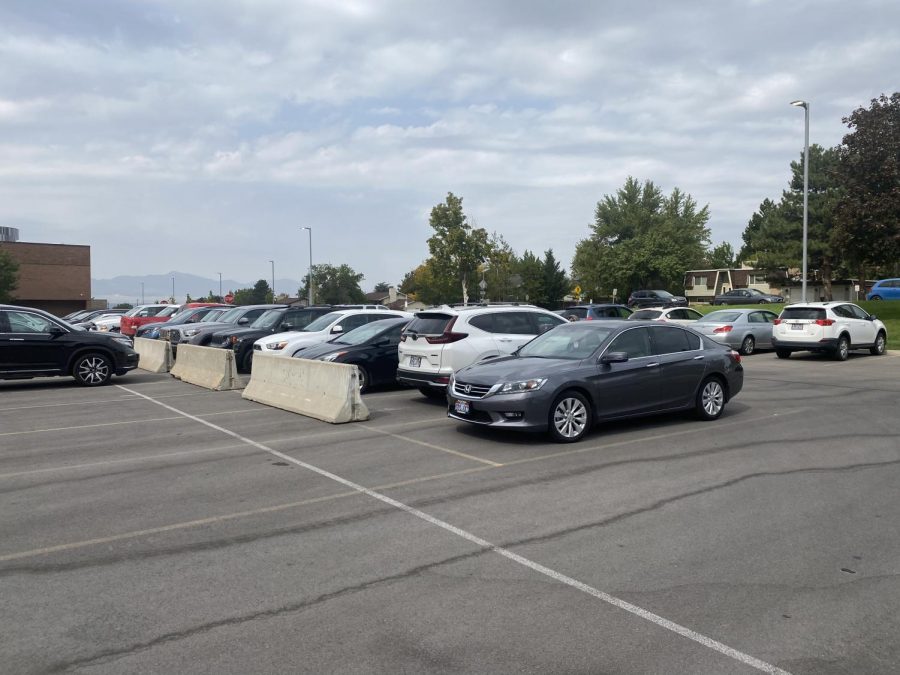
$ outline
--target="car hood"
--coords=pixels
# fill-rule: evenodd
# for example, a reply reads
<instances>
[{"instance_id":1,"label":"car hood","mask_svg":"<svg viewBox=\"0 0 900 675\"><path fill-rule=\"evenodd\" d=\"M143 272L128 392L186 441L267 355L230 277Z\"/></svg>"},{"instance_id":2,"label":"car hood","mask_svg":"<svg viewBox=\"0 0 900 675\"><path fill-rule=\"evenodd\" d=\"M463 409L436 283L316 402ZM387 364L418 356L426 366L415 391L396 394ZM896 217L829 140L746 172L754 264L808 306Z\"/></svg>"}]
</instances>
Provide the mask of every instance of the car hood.
<instances>
[{"instance_id":1,"label":"car hood","mask_svg":"<svg viewBox=\"0 0 900 675\"><path fill-rule=\"evenodd\" d=\"M324 332L308 332L299 330L297 331L287 331L273 334L266 336L262 339L267 343L272 342L289 341L293 343L295 341L306 341L306 338L314 338L310 341L318 343L322 342L324 337L328 337L328 334Z\"/></svg>"},{"instance_id":2,"label":"car hood","mask_svg":"<svg viewBox=\"0 0 900 675\"><path fill-rule=\"evenodd\" d=\"M329 342L314 345L304 350L302 354L302 358L311 359L316 359L335 352L354 353L362 352L371 347L371 345L366 343L358 345L340 344Z\"/></svg>"},{"instance_id":3,"label":"car hood","mask_svg":"<svg viewBox=\"0 0 900 675\"><path fill-rule=\"evenodd\" d=\"M494 359L489 359L463 368L455 373L456 378L469 383L490 385L500 382L518 381L546 377L568 370L581 364L582 360L557 359L534 357L507 356Z\"/></svg>"}]
</instances>

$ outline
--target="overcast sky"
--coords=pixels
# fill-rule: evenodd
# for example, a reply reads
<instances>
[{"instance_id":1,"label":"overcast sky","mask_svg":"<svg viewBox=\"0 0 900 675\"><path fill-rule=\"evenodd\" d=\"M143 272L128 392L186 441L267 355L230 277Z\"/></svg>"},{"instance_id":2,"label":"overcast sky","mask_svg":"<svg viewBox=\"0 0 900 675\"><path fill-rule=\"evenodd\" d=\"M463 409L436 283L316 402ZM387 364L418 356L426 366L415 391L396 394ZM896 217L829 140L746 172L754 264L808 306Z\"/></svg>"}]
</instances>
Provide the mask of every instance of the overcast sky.
<instances>
[{"instance_id":1,"label":"overcast sky","mask_svg":"<svg viewBox=\"0 0 900 675\"><path fill-rule=\"evenodd\" d=\"M395 282L427 257L429 210L451 191L461 196L471 223L502 234L517 252L553 250L567 269L577 241L588 236L596 202L622 185L628 176L652 180L667 193L677 186L710 207L712 238L739 246L742 229L763 198L779 198L803 144L803 110L788 106L794 98L811 101L811 142L832 146L845 134L841 117L900 86L900 4L896 0L704 2L469 0L198 0L186 1L3 0L0 14L0 224L20 228L22 241L91 244L94 278L178 271L252 281L269 277L272 258L279 278L304 276L309 260L308 234L300 227L311 226L313 263L348 264L365 276L364 291L380 281Z\"/></svg>"}]
</instances>

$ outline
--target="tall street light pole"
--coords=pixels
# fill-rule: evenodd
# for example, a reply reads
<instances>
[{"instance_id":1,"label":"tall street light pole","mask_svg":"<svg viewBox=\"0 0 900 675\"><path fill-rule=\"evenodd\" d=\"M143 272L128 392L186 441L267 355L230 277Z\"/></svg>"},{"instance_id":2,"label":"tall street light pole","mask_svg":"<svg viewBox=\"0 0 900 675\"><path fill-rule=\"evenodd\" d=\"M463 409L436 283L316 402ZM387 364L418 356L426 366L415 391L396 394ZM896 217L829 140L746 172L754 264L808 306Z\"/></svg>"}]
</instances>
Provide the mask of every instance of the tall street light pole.
<instances>
[{"instance_id":1,"label":"tall street light pole","mask_svg":"<svg viewBox=\"0 0 900 675\"><path fill-rule=\"evenodd\" d=\"M219 281L219 298L221 302L222 296L222 273L218 271Z\"/></svg>"},{"instance_id":2,"label":"tall street light pole","mask_svg":"<svg viewBox=\"0 0 900 675\"><path fill-rule=\"evenodd\" d=\"M271 270L272 286L271 284L272 301L274 304L276 295L275 290L275 266L273 260L269 260L271 266Z\"/></svg>"},{"instance_id":3,"label":"tall street light pole","mask_svg":"<svg viewBox=\"0 0 900 675\"><path fill-rule=\"evenodd\" d=\"M308 288L308 306L312 306L313 304L312 272L312 231L311 227L304 227L301 229L307 230L309 235L309 265Z\"/></svg>"},{"instance_id":4,"label":"tall street light pole","mask_svg":"<svg viewBox=\"0 0 900 675\"><path fill-rule=\"evenodd\" d=\"M174 305L175 301L175 278L173 275L172 280L172 302Z\"/></svg>"},{"instance_id":5,"label":"tall street light pole","mask_svg":"<svg viewBox=\"0 0 900 675\"><path fill-rule=\"evenodd\" d=\"M144 304L144 282L141 282L141 304Z\"/></svg>"},{"instance_id":6,"label":"tall street light pole","mask_svg":"<svg viewBox=\"0 0 900 675\"><path fill-rule=\"evenodd\" d=\"M802 301L807 302L807 252L808 230L808 180L809 158L809 103L802 100L796 100L791 102L791 106L802 107L805 111L805 132L804 155L804 175L803 198L803 221L802 244Z\"/></svg>"}]
</instances>

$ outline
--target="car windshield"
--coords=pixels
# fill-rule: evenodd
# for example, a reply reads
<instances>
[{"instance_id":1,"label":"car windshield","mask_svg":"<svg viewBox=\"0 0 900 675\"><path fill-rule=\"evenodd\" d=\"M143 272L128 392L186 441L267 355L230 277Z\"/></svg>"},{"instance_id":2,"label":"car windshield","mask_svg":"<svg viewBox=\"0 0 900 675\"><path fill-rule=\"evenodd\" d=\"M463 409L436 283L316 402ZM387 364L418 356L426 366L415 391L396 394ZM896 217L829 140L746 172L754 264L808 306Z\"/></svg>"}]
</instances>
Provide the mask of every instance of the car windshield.
<instances>
[{"instance_id":1,"label":"car windshield","mask_svg":"<svg viewBox=\"0 0 900 675\"><path fill-rule=\"evenodd\" d=\"M225 322L232 322L237 320L244 312L244 308L233 308L229 309L219 316L218 321Z\"/></svg>"},{"instance_id":2,"label":"car windshield","mask_svg":"<svg viewBox=\"0 0 900 675\"><path fill-rule=\"evenodd\" d=\"M171 305L173 306L165 307L154 316L163 317L167 317L172 316L178 313L180 308L176 305Z\"/></svg>"},{"instance_id":3,"label":"car windshield","mask_svg":"<svg viewBox=\"0 0 900 675\"><path fill-rule=\"evenodd\" d=\"M380 334L392 330L396 326L385 325L385 322L378 321L374 321L347 332L331 342L335 344L358 345L363 344Z\"/></svg>"},{"instance_id":4,"label":"car windshield","mask_svg":"<svg viewBox=\"0 0 900 675\"><path fill-rule=\"evenodd\" d=\"M131 317L132 317L139 313L144 307L145 306L136 306L127 312L124 316Z\"/></svg>"},{"instance_id":5,"label":"car windshield","mask_svg":"<svg viewBox=\"0 0 900 675\"><path fill-rule=\"evenodd\" d=\"M555 328L535 338L520 349L518 353L519 357L531 357L576 360L588 358L610 335L614 329L596 328L596 323L586 327L581 322Z\"/></svg>"},{"instance_id":6,"label":"car windshield","mask_svg":"<svg viewBox=\"0 0 900 675\"><path fill-rule=\"evenodd\" d=\"M270 309L265 312L249 325L252 328L272 328L280 322L282 316L286 311L283 309Z\"/></svg>"},{"instance_id":7,"label":"car windshield","mask_svg":"<svg viewBox=\"0 0 900 675\"><path fill-rule=\"evenodd\" d=\"M740 318L741 314L740 312L728 311L721 310L723 311L715 311L708 314L699 320L703 322L720 323L727 323L736 321Z\"/></svg>"},{"instance_id":8,"label":"car windshield","mask_svg":"<svg viewBox=\"0 0 900 675\"><path fill-rule=\"evenodd\" d=\"M659 291L655 291L658 297L665 298L673 298L674 296L670 293L666 291L662 290L657 290Z\"/></svg>"},{"instance_id":9,"label":"car windshield","mask_svg":"<svg viewBox=\"0 0 900 675\"><path fill-rule=\"evenodd\" d=\"M627 320L640 320L655 319L661 316L662 312L661 310L638 310L630 315Z\"/></svg>"},{"instance_id":10,"label":"car windshield","mask_svg":"<svg viewBox=\"0 0 900 675\"><path fill-rule=\"evenodd\" d=\"M176 321L186 319L192 316L198 312L200 308L190 308L178 312L172 315L172 322ZM159 316L166 316L162 312Z\"/></svg>"},{"instance_id":11,"label":"car windshield","mask_svg":"<svg viewBox=\"0 0 900 675\"><path fill-rule=\"evenodd\" d=\"M343 316L344 314L340 312L331 312L320 317L306 326L307 327L301 329L302 332L317 332L327 328L336 320Z\"/></svg>"},{"instance_id":12,"label":"car windshield","mask_svg":"<svg viewBox=\"0 0 900 675\"><path fill-rule=\"evenodd\" d=\"M752 288L749 288L748 291L751 295L761 296L766 295L760 291L760 290Z\"/></svg>"},{"instance_id":13,"label":"car windshield","mask_svg":"<svg viewBox=\"0 0 900 675\"><path fill-rule=\"evenodd\" d=\"M215 321L225 313L225 309L213 309L206 313L202 318L205 321Z\"/></svg>"}]
</instances>

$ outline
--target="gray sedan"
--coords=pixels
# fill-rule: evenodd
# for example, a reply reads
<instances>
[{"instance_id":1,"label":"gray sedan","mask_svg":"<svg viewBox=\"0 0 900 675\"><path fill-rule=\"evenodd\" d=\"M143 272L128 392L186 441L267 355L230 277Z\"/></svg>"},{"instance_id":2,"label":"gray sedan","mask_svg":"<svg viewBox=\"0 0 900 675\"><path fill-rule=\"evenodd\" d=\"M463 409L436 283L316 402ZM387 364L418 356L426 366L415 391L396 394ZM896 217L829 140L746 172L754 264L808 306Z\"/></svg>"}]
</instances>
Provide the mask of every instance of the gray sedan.
<instances>
[{"instance_id":1,"label":"gray sedan","mask_svg":"<svg viewBox=\"0 0 900 675\"><path fill-rule=\"evenodd\" d=\"M615 419L691 409L703 420L718 419L728 401L743 388L743 370L738 353L683 326L609 320L601 322L579 322L561 325L533 339L510 356L483 361L458 370L451 377L447 392L449 417L474 424L500 428L548 432L556 442L575 442L589 432L595 421Z\"/></svg>"},{"instance_id":2,"label":"gray sedan","mask_svg":"<svg viewBox=\"0 0 900 675\"><path fill-rule=\"evenodd\" d=\"M743 289L734 289L715 296L712 302L713 305L718 305L735 304L740 305L755 304L784 303L784 297L777 295L764 293L755 288L745 288Z\"/></svg>"},{"instance_id":3,"label":"gray sedan","mask_svg":"<svg viewBox=\"0 0 900 675\"><path fill-rule=\"evenodd\" d=\"M772 336L773 322L779 315L767 310L739 309L716 310L690 325L695 330L737 350L743 355L750 355L759 348L773 349Z\"/></svg>"}]
</instances>

